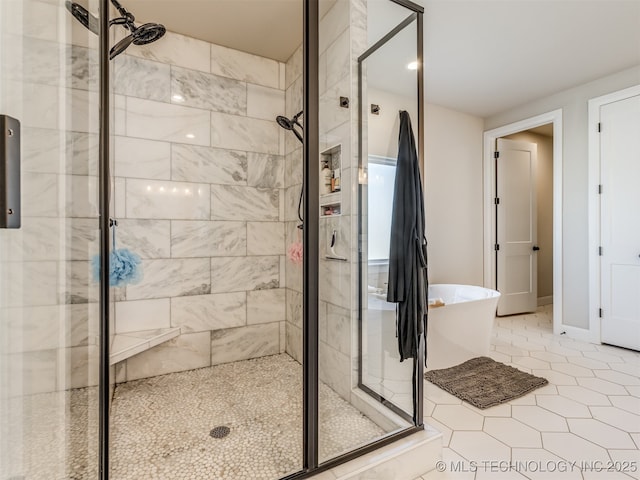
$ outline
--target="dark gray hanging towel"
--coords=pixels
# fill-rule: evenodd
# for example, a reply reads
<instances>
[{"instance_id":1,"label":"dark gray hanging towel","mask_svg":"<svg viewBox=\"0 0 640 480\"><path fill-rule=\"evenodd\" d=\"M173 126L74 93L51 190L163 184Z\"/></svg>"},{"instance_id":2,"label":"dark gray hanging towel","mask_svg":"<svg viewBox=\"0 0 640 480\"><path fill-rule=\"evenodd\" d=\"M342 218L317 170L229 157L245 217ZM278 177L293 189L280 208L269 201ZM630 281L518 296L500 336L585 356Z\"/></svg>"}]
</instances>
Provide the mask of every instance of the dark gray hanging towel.
<instances>
[{"instance_id":1,"label":"dark gray hanging towel","mask_svg":"<svg viewBox=\"0 0 640 480\"><path fill-rule=\"evenodd\" d=\"M427 267L424 206L420 172L414 137L409 114L405 111L400 111L399 142L392 213L387 301L397 303L397 321L396 330L401 361L407 358L417 358L421 337L426 335L427 313ZM426 359L426 336L425 338L425 361Z\"/></svg>"}]
</instances>

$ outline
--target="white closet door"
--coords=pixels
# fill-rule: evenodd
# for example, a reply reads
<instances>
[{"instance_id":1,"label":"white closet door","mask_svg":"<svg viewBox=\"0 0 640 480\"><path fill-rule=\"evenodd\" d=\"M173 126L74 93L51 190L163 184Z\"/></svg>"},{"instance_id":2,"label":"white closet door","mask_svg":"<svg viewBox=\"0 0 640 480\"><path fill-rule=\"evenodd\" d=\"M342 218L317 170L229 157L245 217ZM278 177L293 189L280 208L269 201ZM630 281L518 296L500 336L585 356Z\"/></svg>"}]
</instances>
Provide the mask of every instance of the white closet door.
<instances>
[{"instance_id":1,"label":"white closet door","mask_svg":"<svg viewBox=\"0 0 640 480\"><path fill-rule=\"evenodd\" d=\"M603 312L601 327L601 338L602 342L633 349L640 350L640 95L601 106L600 113L601 131L600 135L601 179L603 187L601 198L601 301Z\"/></svg>"},{"instance_id":2,"label":"white closet door","mask_svg":"<svg viewBox=\"0 0 640 480\"><path fill-rule=\"evenodd\" d=\"M497 233L496 269L497 273L497 288L501 293L498 309L498 315L507 315L535 311L537 307L537 248L535 244L537 240L536 193L536 166L537 144L504 139L498 139L497 145L499 156L496 161L497 189L496 196L498 200L496 211Z\"/></svg>"}]
</instances>

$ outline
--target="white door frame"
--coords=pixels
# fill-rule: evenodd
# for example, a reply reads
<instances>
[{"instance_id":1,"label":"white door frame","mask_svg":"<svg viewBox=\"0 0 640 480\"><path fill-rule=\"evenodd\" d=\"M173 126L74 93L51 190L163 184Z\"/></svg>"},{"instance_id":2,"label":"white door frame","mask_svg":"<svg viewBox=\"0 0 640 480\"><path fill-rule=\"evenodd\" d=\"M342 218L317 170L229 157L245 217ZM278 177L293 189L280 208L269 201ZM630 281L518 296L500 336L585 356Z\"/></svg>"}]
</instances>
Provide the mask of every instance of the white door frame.
<instances>
[{"instance_id":1,"label":"white door frame","mask_svg":"<svg viewBox=\"0 0 640 480\"><path fill-rule=\"evenodd\" d=\"M495 289L496 274L495 269L495 252L493 247L496 242L495 235L495 227L496 223L494 203L495 187L495 166L494 155L496 142L498 138L547 124L553 123L553 278L553 330L555 334L565 333L569 336L580 338L584 336L583 329L562 325L562 198L563 194L562 183L562 108L484 132L483 181L484 239L484 260L483 264L484 278L484 287Z\"/></svg>"},{"instance_id":2,"label":"white door frame","mask_svg":"<svg viewBox=\"0 0 640 480\"><path fill-rule=\"evenodd\" d=\"M601 282L600 259L598 251L600 244L600 238L601 228L599 188L600 183L600 141L598 131L598 125L600 118L600 107L609 103L640 95L640 84L632 87L588 100L588 160L589 164L588 179L589 192L588 200L589 239L589 327L593 337L593 342L601 343L601 339L599 310L601 306Z\"/></svg>"}]
</instances>

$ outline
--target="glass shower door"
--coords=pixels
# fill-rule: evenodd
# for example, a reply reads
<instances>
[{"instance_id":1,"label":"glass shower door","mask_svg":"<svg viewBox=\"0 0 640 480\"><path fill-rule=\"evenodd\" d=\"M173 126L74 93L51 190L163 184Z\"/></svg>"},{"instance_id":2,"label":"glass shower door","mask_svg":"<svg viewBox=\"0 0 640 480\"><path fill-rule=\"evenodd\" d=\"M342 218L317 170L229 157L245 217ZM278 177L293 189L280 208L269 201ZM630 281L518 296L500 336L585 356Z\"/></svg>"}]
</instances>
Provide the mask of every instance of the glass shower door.
<instances>
[{"instance_id":1,"label":"glass shower door","mask_svg":"<svg viewBox=\"0 0 640 480\"><path fill-rule=\"evenodd\" d=\"M91 260L98 255L98 37L76 22L66 10L64 2L48 0L3 0L0 4L0 115L11 117L0 135L21 149L11 168L19 167L20 177L14 176L0 187L3 196L20 187L21 208L13 208L12 218L20 217L20 228L0 228L0 479L98 478L98 355L99 283L93 279ZM97 0L83 3L90 11L97 12Z\"/></svg>"}]
</instances>

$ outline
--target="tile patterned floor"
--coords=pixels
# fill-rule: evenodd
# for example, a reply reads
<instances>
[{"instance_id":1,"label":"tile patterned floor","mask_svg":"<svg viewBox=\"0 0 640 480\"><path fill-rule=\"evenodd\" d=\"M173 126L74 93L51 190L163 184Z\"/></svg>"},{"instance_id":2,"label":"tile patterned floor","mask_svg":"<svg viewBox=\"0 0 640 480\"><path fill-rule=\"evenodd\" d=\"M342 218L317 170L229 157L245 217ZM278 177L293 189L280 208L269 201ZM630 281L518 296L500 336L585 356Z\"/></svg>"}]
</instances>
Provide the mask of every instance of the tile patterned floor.
<instances>
[{"instance_id":1,"label":"tile patterned floor","mask_svg":"<svg viewBox=\"0 0 640 480\"><path fill-rule=\"evenodd\" d=\"M477 409L425 381L425 422L443 432L443 462L439 469L422 476L423 480L546 479L550 480L581 479L640 479L640 353L605 345L594 345L552 334L552 306L544 306L533 314L496 318L490 356L496 360L549 380L548 385L511 402L484 410Z\"/></svg>"}]
</instances>

